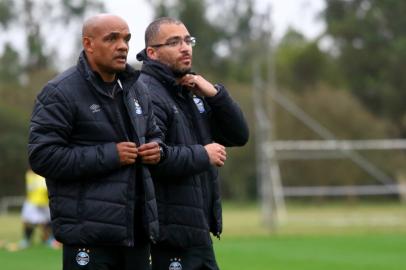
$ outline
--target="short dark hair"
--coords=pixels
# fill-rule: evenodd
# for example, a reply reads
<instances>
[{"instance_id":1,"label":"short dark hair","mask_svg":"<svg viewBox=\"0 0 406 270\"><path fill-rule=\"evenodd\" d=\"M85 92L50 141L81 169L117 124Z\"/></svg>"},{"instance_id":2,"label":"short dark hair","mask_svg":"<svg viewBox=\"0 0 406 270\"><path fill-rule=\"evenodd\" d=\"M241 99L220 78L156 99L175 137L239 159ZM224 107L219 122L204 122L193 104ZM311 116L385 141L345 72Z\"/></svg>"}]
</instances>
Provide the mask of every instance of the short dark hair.
<instances>
[{"instance_id":1,"label":"short dark hair","mask_svg":"<svg viewBox=\"0 0 406 270\"><path fill-rule=\"evenodd\" d=\"M166 24L184 24L180 20L168 17L160 17L151 22L146 29L145 34L145 47L148 47L154 40L157 36L159 32L161 25Z\"/></svg>"}]
</instances>

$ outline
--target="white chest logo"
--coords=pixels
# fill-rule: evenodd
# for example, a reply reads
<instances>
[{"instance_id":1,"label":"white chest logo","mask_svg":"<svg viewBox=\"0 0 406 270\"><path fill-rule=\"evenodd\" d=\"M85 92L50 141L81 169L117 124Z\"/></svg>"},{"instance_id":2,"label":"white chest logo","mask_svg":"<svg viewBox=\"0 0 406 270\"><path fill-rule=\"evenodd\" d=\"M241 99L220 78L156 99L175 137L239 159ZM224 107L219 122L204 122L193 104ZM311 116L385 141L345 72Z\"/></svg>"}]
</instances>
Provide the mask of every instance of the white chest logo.
<instances>
[{"instance_id":1,"label":"white chest logo","mask_svg":"<svg viewBox=\"0 0 406 270\"><path fill-rule=\"evenodd\" d=\"M177 105L173 105L172 109L173 107L173 112L174 114L178 114L179 112L177 107L175 106Z\"/></svg>"},{"instance_id":2,"label":"white chest logo","mask_svg":"<svg viewBox=\"0 0 406 270\"><path fill-rule=\"evenodd\" d=\"M201 99L197 97L193 97L193 100L195 104L196 105L198 110L200 113L204 113L205 111L204 105L202 99Z\"/></svg>"},{"instance_id":3,"label":"white chest logo","mask_svg":"<svg viewBox=\"0 0 406 270\"><path fill-rule=\"evenodd\" d=\"M169 266L169 270L182 270L182 266L180 262L181 260L179 258L175 258L170 260L171 262Z\"/></svg>"},{"instance_id":4,"label":"white chest logo","mask_svg":"<svg viewBox=\"0 0 406 270\"><path fill-rule=\"evenodd\" d=\"M90 258L89 254L85 251L79 251L76 256L76 261L78 265L83 266L87 265L89 263L90 259Z\"/></svg>"},{"instance_id":5,"label":"white chest logo","mask_svg":"<svg viewBox=\"0 0 406 270\"><path fill-rule=\"evenodd\" d=\"M142 109L137 99L134 99L135 110L136 114L140 114L138 115L142 114Z\"/></svg>"},{"instance_id":6,"label":"white chest logo","mask_svg":"<svg viewBox=\"0 0 406 270\"><path fill-rule=\"evenodd\" d=\"M101 110L101 106L97 104L93 104L89 106L90 109L92 113L95 113L100 111Z\"/></svg>"}]
</instances>

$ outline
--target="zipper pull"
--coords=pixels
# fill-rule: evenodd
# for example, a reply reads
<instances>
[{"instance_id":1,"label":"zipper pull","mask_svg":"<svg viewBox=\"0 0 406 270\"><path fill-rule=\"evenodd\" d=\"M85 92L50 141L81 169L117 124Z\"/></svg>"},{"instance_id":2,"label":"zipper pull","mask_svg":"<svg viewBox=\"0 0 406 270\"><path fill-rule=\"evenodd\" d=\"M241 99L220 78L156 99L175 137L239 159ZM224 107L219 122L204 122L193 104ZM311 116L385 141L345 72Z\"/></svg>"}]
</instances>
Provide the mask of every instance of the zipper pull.
<instances>
[{"instance_id":1,"label":"zipper pull","mask_svg":"<svg viewBox=\"0 0 406 270\"><path fill-rule=\"evenodd\" d=\"M123 90L123 87L121 82L119 78L117 79L117 83L122 90Z\"/></svg>"}]
</instances>

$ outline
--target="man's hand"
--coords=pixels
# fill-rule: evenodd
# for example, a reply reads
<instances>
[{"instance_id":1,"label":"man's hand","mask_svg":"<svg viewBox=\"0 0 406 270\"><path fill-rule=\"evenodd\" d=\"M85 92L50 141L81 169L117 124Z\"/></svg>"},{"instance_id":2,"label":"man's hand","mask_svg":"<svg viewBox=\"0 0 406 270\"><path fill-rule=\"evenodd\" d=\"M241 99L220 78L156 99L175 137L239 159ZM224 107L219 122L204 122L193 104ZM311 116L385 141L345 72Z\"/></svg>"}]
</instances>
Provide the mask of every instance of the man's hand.
<instances>
[{"instance_id":1,"label":"man's hand","mask_svg":"<svg viewBox=\"0 0 406 270\"><path fill-rule=\"evenodd\" d=\"M207 81L206 79L199 75L187 74L180 79L179 83L184 86L185 86L190 89L194 93L200 96L207 97L212 97L216 95L217 94L217 90L214 86L214 85Z\"/></svg>"},{"instance_id":2,"label":"man's hand","mask_svg":"<svg viewBox=\"0 0 406 270\"><path fill-rule=\"evenodd\" d=\"M219 167L223 166L225 161L227 157L226 149L224 146L217 143L212 143L204 146L208 154L210 161L211 164L215 166Z\"/></svg>"},{"instance_id":3,"label":"man's hand","mask_svg":"<svg viewBox=\"0 0 406 270\"><path fill-rule=\"evenodd\" d=\"M142 163L147 164L156 164L160 161L161 155L159 145L157 142L152 142L141 145L138 149L138 153L141 157L141 159Z\"/></svg>"},{"instance_id":4,"label":"man's hand","mask_svg":"<svg viewBox=\"0 0 406 270\"><path fill-rule=\"evenodd\" d=\"M131 142L121 142L116 144L116 147L118 152L120 163L121 166L128 165L135 163L136 159L138 155L138 150L135 143Z\"/></svg>"}]
</instances>

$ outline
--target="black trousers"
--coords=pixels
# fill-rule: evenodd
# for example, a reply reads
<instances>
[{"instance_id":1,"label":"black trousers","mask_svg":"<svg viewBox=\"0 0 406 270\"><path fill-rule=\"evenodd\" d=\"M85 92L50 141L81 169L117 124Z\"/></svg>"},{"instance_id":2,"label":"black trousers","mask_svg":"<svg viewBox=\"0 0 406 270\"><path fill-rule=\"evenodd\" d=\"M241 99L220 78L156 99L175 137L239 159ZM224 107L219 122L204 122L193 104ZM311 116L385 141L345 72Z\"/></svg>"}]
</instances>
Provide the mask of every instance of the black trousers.
<instances>
[{"instance_id":1,"label":"black trousers","mask_svg":"<svg viewBox=\"0 0 406 270\"><path fill-rule=\"evenodd\" d=\"M215 257L214 251L212 245L206 247L202 247L185 249L179 249L171 247L161 247L157 245L152 245L151 248L152 270L215 270L219 270Z\"/></svg>"},{"instance_id":2,"label":"black trousers","mask_svg":"<svg viewBox=\"0 0 406 270\"><path fill-rule=\"evenodd\" d=\"M63 270L150 270L150 263L149 259L150 255L150 248L149 244L143 244L142 246L134 247L125 247L107 246L99 247L73 246L63 245Z\"/></svg>"}]
</instances>

